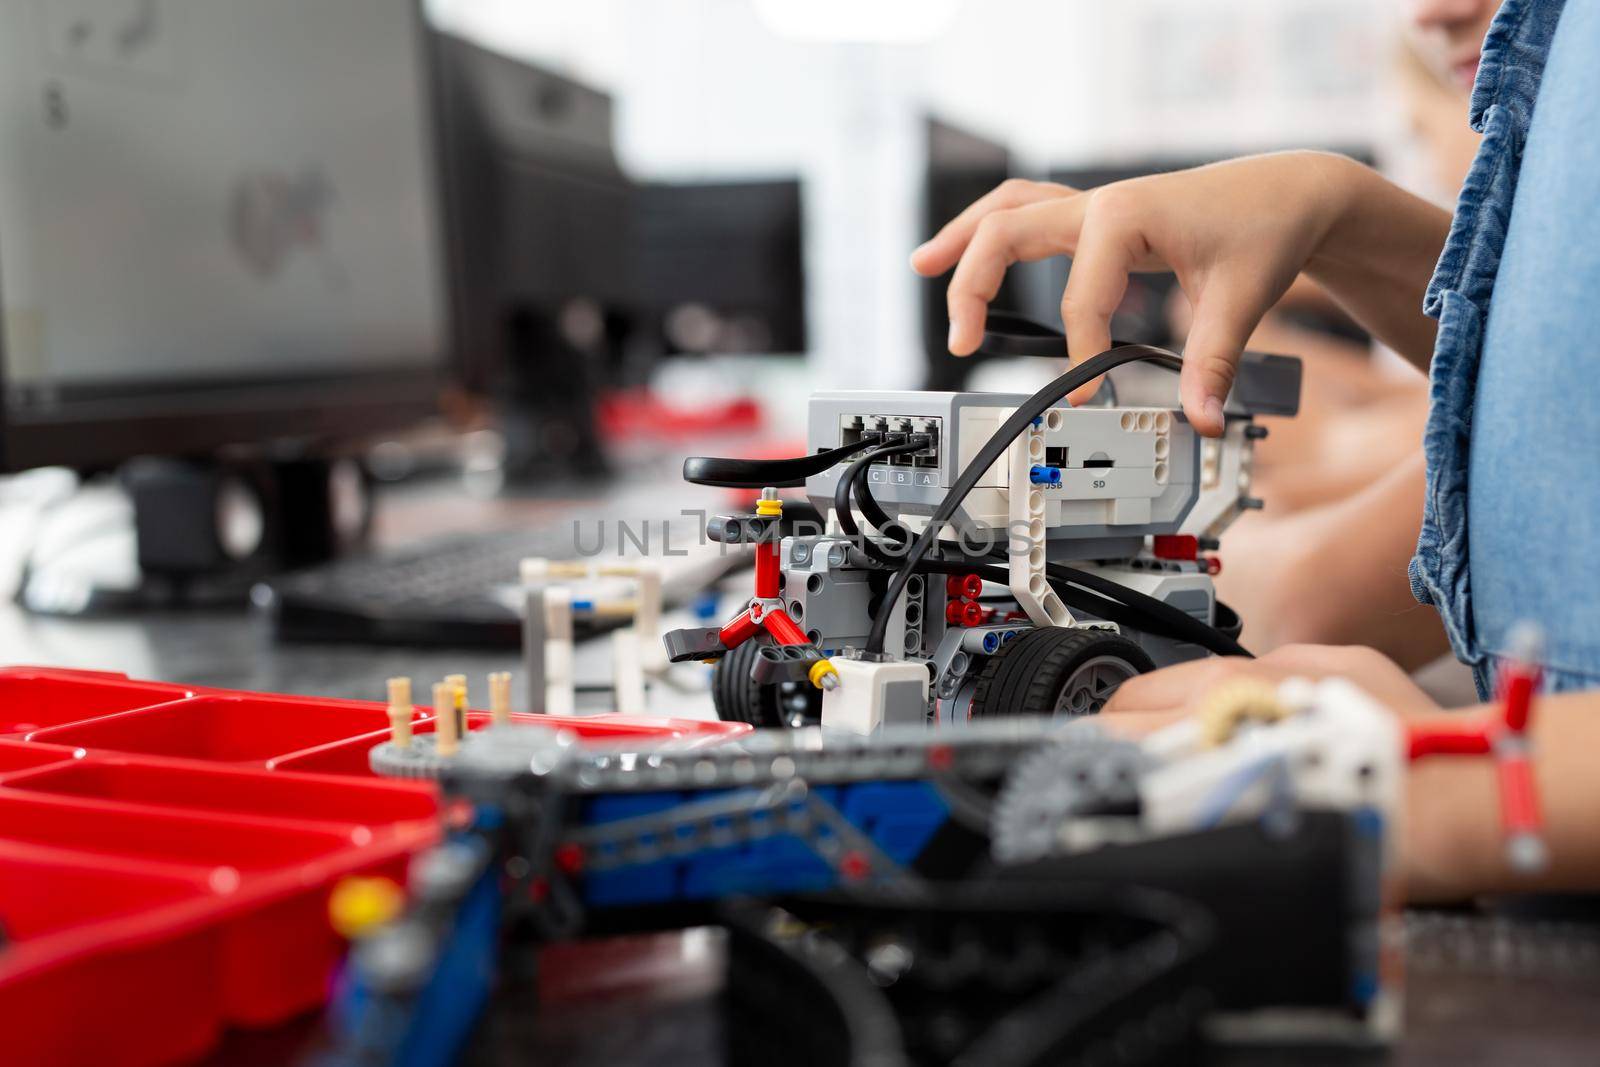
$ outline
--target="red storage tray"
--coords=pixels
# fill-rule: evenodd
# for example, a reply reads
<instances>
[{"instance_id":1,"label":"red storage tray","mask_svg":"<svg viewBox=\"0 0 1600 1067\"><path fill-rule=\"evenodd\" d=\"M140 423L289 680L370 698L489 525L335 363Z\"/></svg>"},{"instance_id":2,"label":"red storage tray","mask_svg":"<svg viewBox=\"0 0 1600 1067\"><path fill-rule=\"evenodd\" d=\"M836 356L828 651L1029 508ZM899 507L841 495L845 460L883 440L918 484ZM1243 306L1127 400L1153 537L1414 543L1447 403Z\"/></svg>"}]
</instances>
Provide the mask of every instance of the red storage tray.
<instances>
[{"instance_id":1,"label":"red storage tray","mask_svg":"<svg viewBox=\"0 0 1600 1067\"><path fill-rule=\"evenodd\" d=\"M432 784L381 780L370 774L366 753L387 735L388 718L382 703L267 695L138 681L100 672L16 668L0 670L0 921L8 938L0 952L0 1062L48 1066L138 1067L183 1062L206 1054L228 1025L268 1026L320 1005L344 947L326 920L327 896L340 879L356 872L402 878L410 855L438 839L440 807ZM630 738L715 743L749 730L744 724L609 716L566 719L518 715L519 720L609 742ZM414 730L433 730L425 709L415 709ZM487 714L472 712L469 728L486 725Z\"/></svg>"}]
</instances>

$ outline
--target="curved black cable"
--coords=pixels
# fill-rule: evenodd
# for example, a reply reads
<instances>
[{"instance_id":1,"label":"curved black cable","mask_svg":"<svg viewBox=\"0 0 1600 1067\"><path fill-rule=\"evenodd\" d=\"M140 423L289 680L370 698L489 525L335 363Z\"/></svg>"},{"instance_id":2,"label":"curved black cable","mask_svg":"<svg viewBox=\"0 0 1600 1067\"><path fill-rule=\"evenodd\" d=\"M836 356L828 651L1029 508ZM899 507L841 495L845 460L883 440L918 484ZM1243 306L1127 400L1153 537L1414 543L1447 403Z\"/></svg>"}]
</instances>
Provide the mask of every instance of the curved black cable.
<instances>
[{"instance_id":1,"label":"curved black cable","mask_svg":"<svg viewBox=\"0 0 1600 1067\"><path fill-rule=\"evenodd\" d=\"M689 457L684 460L682 475L685 481L695 484L728 488L790 488L803 486L807 478L823 472L852 455L878 443L876 439L865 439L806 456L783 459L744 459L713 457Z\"/></svg>"},{"instance_id":2,"label":"curved black cable","mask_svg":"<svg viewBox=\"0 0 1600 1067\"><path fill-rule=\"evenodd\" d=\"M1047 575L1059 577L1109 599L1114 598L1129 606L1135 606L1158 618L1176 633L1165 634L1200 645L1219 655L1232 655L1253 658L1251 653L1230 636L1166 602L1129 588L1102 576L1063 564L1046 563Z\"/></svg>"},{"instance_id":3,"label":"curved black cable","mask_svg":"<svg viewBox=\"0 0 1600 1067\"><path fill-rule=\"evenodd\" d=\"M902 594L907 581L938 539L938 531L954 514L982 476L1029 424L1071 392L1119 366L1136 361L1150 361L1176 371L1182 368L1182 358L1166 350L1144 345L1123 345L1096 355L1073 367L1029 397L982 447L957 478L932 516L928 525L909 550L886 590L867 641L867 652L882 654L893 606Z\"/></svg>"},{"instance_id":4,"label":"curved black cable","mask_svg":"<svg viewBox=\"0 0 1600 1067\"><path fill-rule=\"evenodd\" d=\"M853 484L864 485L866 472L872 463L880 459L927 449L931 441L924 435L916 435L915 439L882 446L857 458L840 476L835 487L834 508L841 530L870 557L888 567L898 567L902 560L885 552L868 538L863 536L853 514L850 499ZM873 500L872 506L879 516L887 518ZM881 528L883 524L874 521L873 525ZM857 499L863 499L858 490Z\"/></svg>"},{"instance_id":5,"label":"curved black cable","mask_svg":"<svg viewBox=\"0 0 1600 1067\"><path fill-rule=\"evenodd\" d=\"M860 474L853 479L852 491L856 506L861 511L863 516L879 535L899 546L899 553L889 553L873 543L867 554L890 569L897 569L903 561L905 547L910 541L910 532L904 525L891 518L881 507L871 493L865 477Z\"/></svg>"},{"instance_id":6,"label":"curved black cable","mask_svg":"<svg viewBox=\"0 0 1600 1067\"><path fill-rule=\"evenodd\" d=\"M1067 354L1067 337L1062 331L1016 312L991 308L986 313L985 330L977 352L986 355L1055 358L1064 358ZM1114 338L1110 344L1113 349L1131 344Z\"/></svg>"}]
</instances>

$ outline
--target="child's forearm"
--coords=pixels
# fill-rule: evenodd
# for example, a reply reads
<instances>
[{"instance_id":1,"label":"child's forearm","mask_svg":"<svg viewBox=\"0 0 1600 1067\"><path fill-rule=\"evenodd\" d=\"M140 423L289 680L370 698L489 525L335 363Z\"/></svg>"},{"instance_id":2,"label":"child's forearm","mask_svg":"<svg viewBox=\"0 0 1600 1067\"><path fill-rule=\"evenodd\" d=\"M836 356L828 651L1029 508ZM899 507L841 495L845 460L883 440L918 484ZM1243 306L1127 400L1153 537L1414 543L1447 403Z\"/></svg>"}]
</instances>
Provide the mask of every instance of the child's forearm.
<instances>
[{"instance_id":1,"label":"child's forearm","mask_svg":"<svg viewBox=\"0 0 1600 1067\"><path fill-rule=\"evenodd\" d=\"M1232 568L1246 573L1230 580L1258 593L1247 605L1255 612L1244 615L1250 644L1257 653L1293 643L1359 644L1376 648L1408 670L1415 670L1448 650L1448 643L1436 612L1417 603L1406 578L1406 565L1414 553L1425 491L1423 456L1418 451L1371 485L1336 504L1279 520L1274 542L1246 567Z\"/></svg>"},{"instance_id":2,"label":"child's forearm","mask_svg":"<svg viewBox=\"0 0 1600 1067\"><path fill-rule=\"evenodd\" d=\"M1460 900L1477 894L1537 890L1594 890L1600 887L1600 748L1600 691L1543 697L1537 701L1531 736L1536 779L1544 816L1544 835L1550 862L1540 873L1515 872L1506 861L1495 772L1490 759L1426 758L1413 765L1409 774L1404 853L1407 898L1414 901ZM1454 716L1491 713L1490 707L1450 713Z\"/></svg>"},{"instance_id":3,"label":"child's forearm","mask_svg":"<svg viewBox=\"0 0 1600 1067\"><path fill-rule=\"evenodd\" d=\"M1423 295L1448 234L1451 218L1447 211L1396 186L1365 166L1334 157L1323 163L1335 177L1328 180L1329 195L1344 205L1306 269L1308 274L1324 287L1328 294L1369 331L1418 366L1426 370L1431 359L1437 324L1422 313Z\"/></svg>"}]
</instances>

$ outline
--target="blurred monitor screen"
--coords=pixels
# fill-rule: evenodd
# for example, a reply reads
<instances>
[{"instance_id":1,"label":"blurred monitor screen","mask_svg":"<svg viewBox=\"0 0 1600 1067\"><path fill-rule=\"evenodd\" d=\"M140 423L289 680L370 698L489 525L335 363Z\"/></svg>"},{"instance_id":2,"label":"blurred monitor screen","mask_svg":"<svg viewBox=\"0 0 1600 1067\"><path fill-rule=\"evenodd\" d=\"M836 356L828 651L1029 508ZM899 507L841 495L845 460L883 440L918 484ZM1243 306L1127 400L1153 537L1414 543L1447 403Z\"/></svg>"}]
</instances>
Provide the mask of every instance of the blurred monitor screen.
<instances>
[{"instance_id":1,"label":"blurred monitor screen","mask_svg":"<svg viewBox=\"0 0 1600 1067\"><path fill-rule=\"evenodd\" d=\"M1013 160L1005 145L929 116L924 123L926 154L923 187L923 238L931 236L956 215L1009 177ZM948 324L946 292L953 271L922 283L922 328L926 358L924 388L936 390L956 390L962 388L976 361L972 358L958 359L947 352ZM996 307L1017 311L1022 303L1019 269L1008 273L992 304Z\"/></svg>"},{"instance_id":2,"label":"blurred monitor screen","mask_svg":"<svg viewBox=\"0 0 1600 1067\"><path fill-rule=\"evenodd\" d=\"M278 436L356 433L416 415L427 407L445 356L447 331L424 55L416 0L0 0L0 247L0 366L4 366L0 467L103 464L140 452L195 452Z\"/></svg>"},{"instance_id":3,"label":"blurred monitor screen","mask_svg":"<svg viewBox=\"0 0 1600 1067\"><path fill-rule=\"evenodd\" d=\"M665 315L667 340L674 351L769 352L797 353L806 350L802 185L797 179L692 184L649 184L639 187L636 238L639 299Z\"/></svg>"}]
</instances>

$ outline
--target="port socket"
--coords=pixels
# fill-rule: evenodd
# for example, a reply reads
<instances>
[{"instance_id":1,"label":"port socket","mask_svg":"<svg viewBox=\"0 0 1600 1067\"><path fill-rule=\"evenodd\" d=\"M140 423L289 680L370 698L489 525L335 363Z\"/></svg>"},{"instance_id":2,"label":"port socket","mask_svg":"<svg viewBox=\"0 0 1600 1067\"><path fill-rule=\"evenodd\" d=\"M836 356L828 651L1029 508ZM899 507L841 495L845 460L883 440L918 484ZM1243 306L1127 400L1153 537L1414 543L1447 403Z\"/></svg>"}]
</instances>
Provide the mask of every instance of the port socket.
<instances>
[{"instance_id":1,"label":"port socket","mask_svg":"<svg viewBox=\"0 0 1600 1067\"><path fill-rule=\"evenodd\" d=\"M890 434L909 435L912 429L912 419L901 417L891 416L887 418ZM912 455L908 454L903 454L889 457L887 462L892 466L909 466L913 465Z\"/></svg>"},{"instance_id":2,"label":"port socket","mask_svg":"<svg viewBox=\"0 0 1600 1067\"><path fill-rule=\"evenodd\" d=\"M921 467L938 467L940 457L940 442L941 419L912 419L913 432L927 435L931 439L929 447L913 454L911 458L914 466Z\"/></svg>"},{"instance_id":3,"label":"port socket","mask_svg":"<svg viewBox=\"0 0 1600 1067\"><path fill-rule=\"evenodd\" d=\"M942 420L938 418L927 418L868 414L868 415L841 415L838 443L843 446L879 438L889 434L923 434L930 438L929 446L914 453L891 457L881 462L895 466L926 468L938 467L940 459Z\"/></svg>"},{"instance_id":4,"label":"port socket","mask_svg":"<svg viewBox=\"0 0 1600 1067\"><path fill-rule=\"evenodd\" d=\"M845 415L841 417L840 423L839 446L854 445L861 441L864 433L863 421L860 416Z\"/></svg>"}]
</instances>

